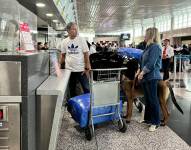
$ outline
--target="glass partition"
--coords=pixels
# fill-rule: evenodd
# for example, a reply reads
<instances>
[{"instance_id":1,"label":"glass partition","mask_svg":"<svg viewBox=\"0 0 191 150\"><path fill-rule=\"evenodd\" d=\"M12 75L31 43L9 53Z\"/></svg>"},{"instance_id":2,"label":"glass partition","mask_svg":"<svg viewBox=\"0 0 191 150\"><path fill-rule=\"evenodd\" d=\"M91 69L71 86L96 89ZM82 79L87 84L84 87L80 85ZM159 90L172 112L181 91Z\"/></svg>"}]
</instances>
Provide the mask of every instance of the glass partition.
<instances>
[{"instance_id":1,"label":"glass partition","mask_svg":"<svg viewBox=\"0 0 191 150\"><path fill-rule=\"evenodd\" d=\"M0 11L0 52L11 51L16 51L16 49L20 49L20 30L19 32L21 22L26 23L28 24L29 28L31 31L35 31L37 30L37 19L36 15L31 12L21 5L15 0L1 0ZM36 42L36 38L35 34L32 33L32 39L35 43Z\"/></svg>"},{"instance_id":2,"label":"glass partition","mask_svg":"<svg viewBox=\"0 0 191 150\"><path fill-rule=\"evenodd\" d=\"M19 10L18 3L17 1L7 0L1 0L0 11L0 51L9 51L15 48L19 40L19 24L18 26L19 18Z\"/></svg>"}]
</instances>

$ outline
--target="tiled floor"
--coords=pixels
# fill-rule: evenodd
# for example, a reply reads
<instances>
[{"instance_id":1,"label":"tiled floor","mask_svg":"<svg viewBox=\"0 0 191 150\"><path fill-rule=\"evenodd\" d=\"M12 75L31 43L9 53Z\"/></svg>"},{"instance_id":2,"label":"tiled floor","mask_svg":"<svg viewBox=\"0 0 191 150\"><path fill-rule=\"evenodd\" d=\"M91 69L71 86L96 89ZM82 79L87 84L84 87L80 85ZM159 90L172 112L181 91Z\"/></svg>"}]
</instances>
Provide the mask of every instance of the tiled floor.
<instances>
[{"instance_id":1,"label":"tiled floor","mask_svg":"<svg viewBox=\"0 0 191 150\"><path fill-rule=\"evenodd\" d=\"M183 98L189 101L191 101L191 92L187 90L184 88L173 88L173 90L175 94L177 97L178 98Z\"/></svg>"},{"instance_id":2,"label":"tiled floor","mask_svg":"<svg viewBox=\"0 0 191 150\"><path fill-rule=\"evenodd\" d=\"M128 125L126 133L122 133L118 131L116 127L112 124L105 124L101 126L96 129L96 134L98 146L99 150L156 150L191 150L190 146L185 142L174 132L168 127L159 127L157 131L153 133L148 132L148 126L143 124L138 123L139 116L135 114L137 112L135 109L134 115L133 121ZM79 129L78 125L71 119L69 113L65 112L59 137L58 139L57 150L96 150L97 148L96 141L94 137L91 141L87 141L84 134L83 130Z\"/></svg>"},{"instance_id":3,"label":"tiled floor","mask_svg":"<svg viewBox=\"0 0 191 150\"><path fill-rule=\"evenodd\" d=\"M178 81L178 79L175 83L176 84L178 88L175 88L173 89L177 100L184 112L184 115L180 114L178 110L176 109L172 103L171 102L169 106L170 114L170 118L168 124L169 127L184 140L190 145L191 145L191 73L189 72L185 73L177 73L177 77L175 78L182 80L184 85L185 85L185 88L181 88L177 85L180 85ZM174 82L172 80L172 85ZM173 79L173 74L172 77Z\"/></svg>"},{"instance_id":4,"label":"tiled floor","mask_svg":"<svg viewBox=\"0 0 191 150\"><path fill-rule=\"evenodd\" d=\"M184 112L184 115L180 114L180 113L172 104L170 107L171 112L170 113L170 118L168 124L169 127L184 140L190 145L191 145L191 101L184 98L178 97L177 95L177 100L180 105L182 108Z\"/></svg>"}]
</instances>

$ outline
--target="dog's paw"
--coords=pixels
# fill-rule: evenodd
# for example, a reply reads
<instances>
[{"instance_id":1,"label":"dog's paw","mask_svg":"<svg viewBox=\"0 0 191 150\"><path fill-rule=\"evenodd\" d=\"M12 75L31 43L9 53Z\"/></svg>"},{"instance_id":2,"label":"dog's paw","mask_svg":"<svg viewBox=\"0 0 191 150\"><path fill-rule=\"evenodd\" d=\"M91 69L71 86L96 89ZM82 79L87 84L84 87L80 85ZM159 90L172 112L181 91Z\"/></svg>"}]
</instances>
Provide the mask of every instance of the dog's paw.
<instances>
[{"instance_id":1,"label":"dog's paw","mask_svg":"<svg viewBox=\"0 0 191 150\"><path fill-rule=\"evenodd\" d=\"M160 126L166 126L166 125L163 121L162 123L161 121Z\"/></svg>"},{"instance_id":2,"label":"dog's paw","mask_svg":"<svg viewBox=\"0 0 191 150\"><path fill-rule=\"evenodd\" d=\"M129 124L130 122L130 120L126 120L126 123Z\"/></svg>"},{"instance_id":3,"label":"dog's paw","mask_svg":"<svg viewBox=\"0 0 191 150\"><path fill-rule=\"evenodd\" d=\"M123 115L120 117L124 118L127 118L127 115Z\"/></svg>"}]
</instances>

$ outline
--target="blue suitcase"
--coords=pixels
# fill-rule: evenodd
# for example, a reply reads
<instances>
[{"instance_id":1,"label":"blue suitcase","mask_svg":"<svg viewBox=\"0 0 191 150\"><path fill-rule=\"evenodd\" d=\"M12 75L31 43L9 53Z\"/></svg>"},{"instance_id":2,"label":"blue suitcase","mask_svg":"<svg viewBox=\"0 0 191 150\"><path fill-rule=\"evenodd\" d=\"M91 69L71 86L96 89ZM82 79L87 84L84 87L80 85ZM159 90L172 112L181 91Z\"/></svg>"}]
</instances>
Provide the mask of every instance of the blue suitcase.
<instances>
[{"instance_id":1,"label":"blue suitcase","mask_svg":"<svg viewBox=\"0 0 191 150\"><path fill-rule=\"evenodd\" d=\"M119 55L123 56L132 57L133 57L139 60L140 58L141 60L141 57L143 52L144 51L139 49L133 48L119 48L118 51Z\"/></svg>"},{"instance_id":2,"label":"blue suitcase","mask_svg":"<svg viewBox=\"0 0 191 150\"><path fill-rule=\"evenodd\" d=\"M68 105L68 110L70 113L73 119L79 124L81 128L86 128L89 124L88 120L89 120L90 102L90 94L82 94L84 95L77 96L70 99L69 98ZM93 115L97 115L102 114L111 113L116 111L116 106L103 106L105 107L101 107L93 109ZM97 117L93 119L94 124L102 123L103 122L110 121L114 119L114 120L118 120L119 118L119 117L116 112L116 114L115 115L105 116ZM122 112L122 102L120 99L120 112Z\"/></svg>"}]
</instances>

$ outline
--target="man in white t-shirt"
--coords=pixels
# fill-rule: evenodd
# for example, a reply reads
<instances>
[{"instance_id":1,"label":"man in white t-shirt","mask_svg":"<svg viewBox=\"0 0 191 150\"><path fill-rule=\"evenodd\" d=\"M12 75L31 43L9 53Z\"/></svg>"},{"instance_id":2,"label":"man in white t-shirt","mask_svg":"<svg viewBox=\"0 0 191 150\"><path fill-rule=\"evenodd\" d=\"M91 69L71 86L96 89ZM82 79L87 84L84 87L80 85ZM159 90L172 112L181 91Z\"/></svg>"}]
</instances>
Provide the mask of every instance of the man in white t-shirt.
<instances>
[{"instance_id":1,"label":"man in white t-shirt","mask_svg":"<svg viewBox=\"0 0 191 150\"><path fill-rule=\"evenodd\" d=\"M169 79L169 74L170 62L172 58L174 55L174 50L170 45L170 41L169 39L165 39L164 41L164 45L162 53L162 69L164 73L163 78L163 80L165 80Z\"/></svg>"},{"instance_id":2,"label":"man in white t-shirt","mask_svg":"<svg viewBox=\"0 0 191 150\"><path fill-rule=\"evenodd\" d=\"M77 24L72 22L68 24L66 28L68 33L68 37L62 41L61 45L61 49L62 53L61 63L65 62L65 69L68 69L72 71L69 85L71 98L72 97L77 95L75 89L76 91L76 85L79 81L82 86L84 93L89 93L89 80L88 82L89 71L91 68L89 58L89 49L86 42L83 38L78 36Z\"/></svg>"}]
</instances>

